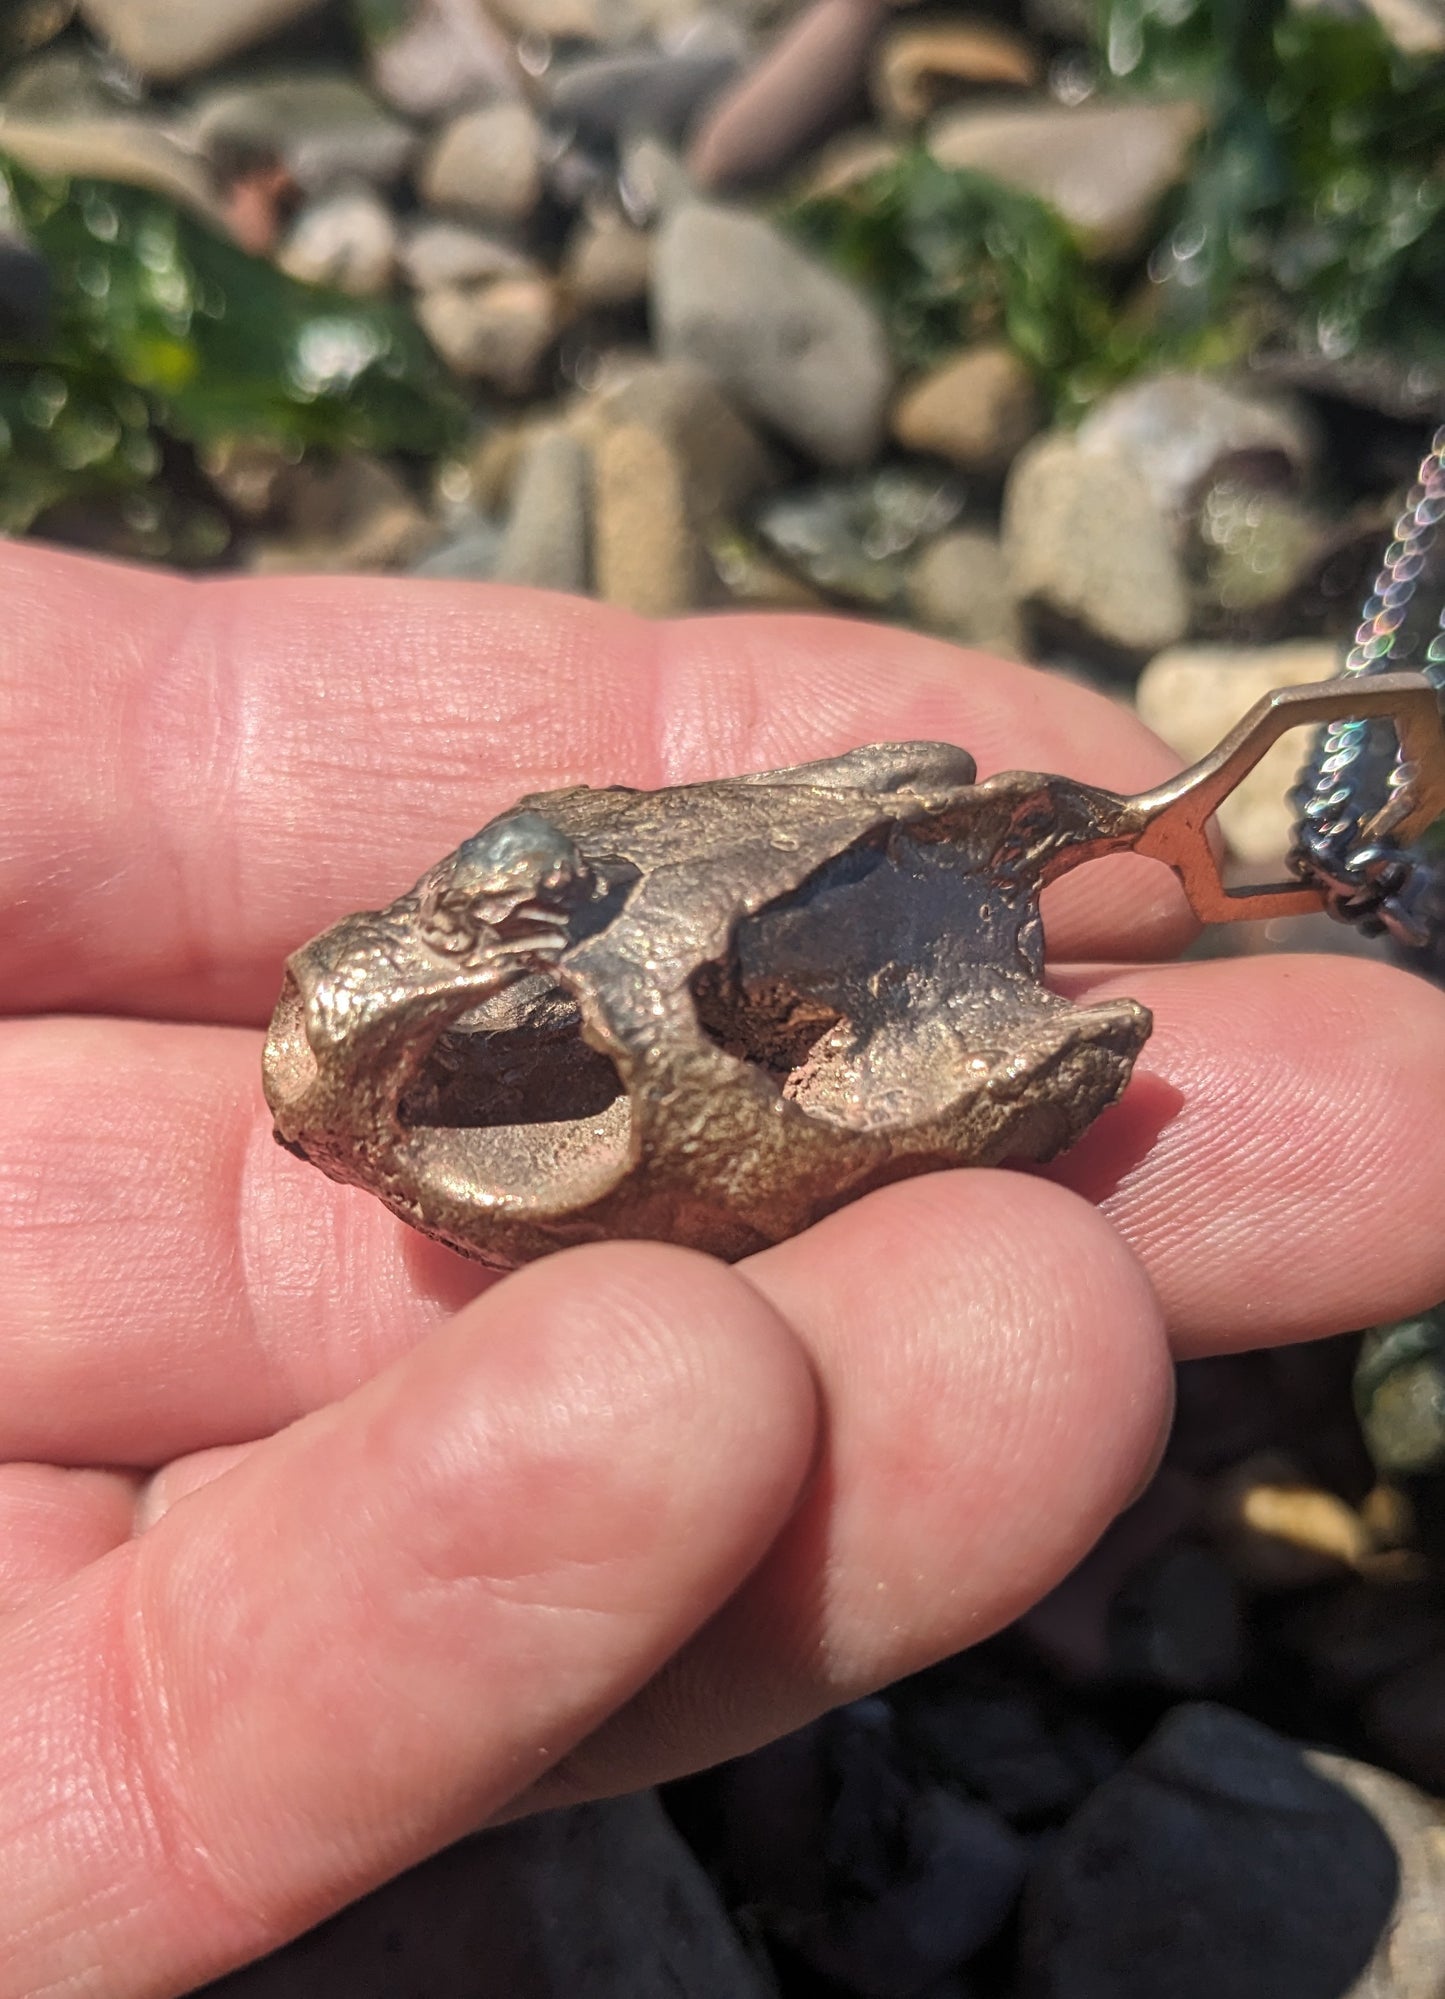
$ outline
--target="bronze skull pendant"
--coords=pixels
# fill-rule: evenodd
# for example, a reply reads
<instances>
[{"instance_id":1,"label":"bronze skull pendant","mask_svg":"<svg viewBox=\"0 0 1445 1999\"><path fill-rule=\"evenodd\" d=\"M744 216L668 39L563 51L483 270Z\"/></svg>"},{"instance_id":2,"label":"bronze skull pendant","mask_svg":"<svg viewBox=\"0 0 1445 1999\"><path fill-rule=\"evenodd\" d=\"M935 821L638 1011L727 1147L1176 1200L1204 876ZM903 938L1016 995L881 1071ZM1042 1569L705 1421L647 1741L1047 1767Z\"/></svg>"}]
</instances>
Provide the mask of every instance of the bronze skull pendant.
<instances>
[{"instance_id":1,"label":"bronze skull pendant","mask_svg":"<svg viewBox=\"0 0 1445 1999\"><path fill-rule=\"evenodd\" d=\"M1073 1142L1123 1090L1152 1021L1132 1000L1079 1007L1044 986L1039 893L1050 879L1094 856L1135 847L1175 865L1201 915L1233 914L1203 839L1208 814L1316 688L1278 697L1183 780L1132 800L1061 777L1011 772L978 784L972 758L947 744L883 744L791 769L658 791L577 788L530 796L472 837L387 908L348 917L293 954L267 1042L263 1079L280 1140L336 1179L366 1187L409 1223L467 1254L504 1268L570 1245L619 1236L666 1239L733 1260L783 1238L882 1183L943 1167L1047 1159ZM1252 897L1246 914L1319 905L1317 893L1294 885Z\"/></svg>"}]
</instances>

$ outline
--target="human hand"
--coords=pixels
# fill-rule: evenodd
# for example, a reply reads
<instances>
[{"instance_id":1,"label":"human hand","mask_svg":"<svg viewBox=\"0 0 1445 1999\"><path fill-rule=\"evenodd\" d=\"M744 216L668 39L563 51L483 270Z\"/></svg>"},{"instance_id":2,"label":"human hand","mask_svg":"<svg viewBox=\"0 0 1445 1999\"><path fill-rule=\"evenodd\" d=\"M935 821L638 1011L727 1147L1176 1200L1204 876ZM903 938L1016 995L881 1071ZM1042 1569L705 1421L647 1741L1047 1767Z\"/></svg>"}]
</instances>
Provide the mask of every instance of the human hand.
<instances>
[{"instance_id":1,"label":"human hand","mask_svg":"<svg viewBox=\"0 0 1445 1999\"><path fill-rule=\"evenodd\" d=\"M968 1171L897 1184L733 1270L657 1244L575 1250L496 1282L275 1147L259 1087L260 1035L289 949L346 910L383 901L521 792L581 779L650 785L781 765L883 738L946 738L973 750L983 771L1030 766L1134 791L1167 775L1172 760L1124 711L1073 685L884 628L739 617L657 628L582 602L472 586L329 580L189 584L15 547L0 549L0 1008L0 1610L0 1999L176 1994L266 1949L493 1816L642 1785L738 1751L987 1635L1066 1574L1150 1471L1169 1415L1169 1347L1185 1354L1331 1333L1444 1295L1445 996L1368 962L1265 958L1156 968L1189 934L1173 881L1137 858L1098 862L1049 891L1049 942L1070 990L1135 995L1157 1018L1126 1099L1048 1174Z\"/></svg>"}]
</instances>

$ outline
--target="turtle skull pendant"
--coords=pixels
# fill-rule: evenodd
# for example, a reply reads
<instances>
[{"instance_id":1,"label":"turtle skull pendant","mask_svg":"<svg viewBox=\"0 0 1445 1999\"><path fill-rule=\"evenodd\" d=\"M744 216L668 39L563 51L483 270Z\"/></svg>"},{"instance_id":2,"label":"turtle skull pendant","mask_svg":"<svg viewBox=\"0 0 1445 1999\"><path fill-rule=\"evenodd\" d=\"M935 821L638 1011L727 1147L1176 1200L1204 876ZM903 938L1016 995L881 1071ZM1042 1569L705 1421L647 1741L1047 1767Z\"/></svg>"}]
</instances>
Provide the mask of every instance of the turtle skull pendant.
<instances>
[{"instance_id":1,"label":"turtle skull pendant","mask_svg":"<svg viewBox=\"0 0 1445 1999\"><path fill-rule=\"evenodd\" d=\"M504 1268L573 1244L620 1236L673 1240L732 1260L783 1238L882 1183L939 1168L1053 1157L1123 1092L1152 1021L1132 1000L1078 1007L1044 986L1039 894L1048 881L1100 854L1136 849L1173 865L1203 919L1318 909L1318 891L1296 885L1232 895L1221 886L1205 835L1209 815L1283 729L1339 714L1390 713L1417 777L1410 813L1391 826L1402 841L1445 807L1439 720L1429 683L1403 673L1345 689L1333 682L1273 694L1204 762L1160 790L1128 798L1061 777L1012 772L978 783L971 757L945 744L883 744L791 769L658 791L578 788L530 796L486 826L385 909L349 916L293 954L265 1048L264 1083L280 1141L336 1179L366 1187L409 1223L465 1253Z\"/></svg>"}]
</instances>

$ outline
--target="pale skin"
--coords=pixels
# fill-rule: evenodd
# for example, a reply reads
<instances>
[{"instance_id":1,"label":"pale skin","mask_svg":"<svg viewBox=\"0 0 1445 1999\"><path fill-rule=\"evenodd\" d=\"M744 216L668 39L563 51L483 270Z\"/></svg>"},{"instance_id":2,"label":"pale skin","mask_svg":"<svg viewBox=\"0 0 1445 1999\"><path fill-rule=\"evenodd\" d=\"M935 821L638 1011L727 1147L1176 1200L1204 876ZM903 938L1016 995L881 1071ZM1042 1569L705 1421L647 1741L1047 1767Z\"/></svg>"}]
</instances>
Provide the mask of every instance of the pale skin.
<instances>
[{"instance_id":1,"label":"pale skin","mask_svg":"<svg viewBox=\"0 0 1445 1999\"><path fill-rule=\"evenodd\" d=\"M882 738L946 738L974 751L982 771L1036 767L1135 791L1167 776L1173 760L1125 711L1073 685L907 634L825 620L740 617L657 626L577 601L462 585L330 580L189 583L15 546L0 555L0 1748L1 1999L164 1999L257 1956L474 1826L538 1806L644 1785L738 1751L977 1640L1026 1609L1074 1565L1149 1475L1169 1420L1169 1358L1332 1333L1445 1296L1445 995L1365 961L1267 958L1167 966L1190 929L1172 880L1149 862L1108 860L1059 883L1046 904L1052 959L1070 989L1135 995L1157 1018L1128 1098L1048 1173L959 1172L897 1186L731 1270L679 1249L629 1243L570 1252L498 1282L276 1148L259 1090L260 1035L289 949L351 908L381 904L523 791L579 780L655 785L797 762Z\"/></svg>"}]
</instances>

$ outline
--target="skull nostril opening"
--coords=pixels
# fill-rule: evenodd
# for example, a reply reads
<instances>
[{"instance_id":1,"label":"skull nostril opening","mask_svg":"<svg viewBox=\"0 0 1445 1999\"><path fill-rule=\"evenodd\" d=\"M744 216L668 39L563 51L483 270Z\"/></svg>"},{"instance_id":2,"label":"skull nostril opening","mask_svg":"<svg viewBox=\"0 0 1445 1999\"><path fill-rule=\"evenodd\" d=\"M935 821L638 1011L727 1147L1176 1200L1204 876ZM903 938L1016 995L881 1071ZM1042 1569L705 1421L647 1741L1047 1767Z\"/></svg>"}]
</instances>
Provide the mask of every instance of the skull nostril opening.
<instances>
[{"instance_id":1,"label":"skull nostril opening","mask_svg":"<svg viewBox=\"0 0 1445 1999\"><path fill-rule=\"evenodd\" d=\"M296 1103L311 1089L318 1077L318 1066L306 1033L305 1006L295 975L287 971L265 1045L263 1068L267 1099L274 1111Z\"/></svg>"}]
</instances>

